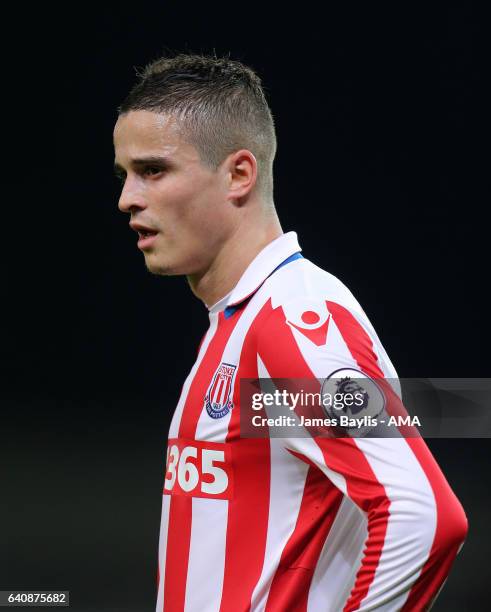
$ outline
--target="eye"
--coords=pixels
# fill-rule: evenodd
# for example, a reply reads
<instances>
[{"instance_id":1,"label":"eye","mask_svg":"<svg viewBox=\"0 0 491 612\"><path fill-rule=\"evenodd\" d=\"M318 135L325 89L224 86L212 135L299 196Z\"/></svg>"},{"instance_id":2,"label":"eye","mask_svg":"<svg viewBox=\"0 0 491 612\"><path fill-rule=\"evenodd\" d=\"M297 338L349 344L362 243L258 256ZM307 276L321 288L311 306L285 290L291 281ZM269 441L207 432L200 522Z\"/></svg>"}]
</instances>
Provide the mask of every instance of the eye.
<instances>
[{"instance_id":1,"label":"eye","mask_svg":"<svg viewBox=\"0 0 491 612\"><path fill-rule=\"evenodd\" d=\"M163 168L156 166L146 166L143 171L144 176L145 175L149 175L153 176L163 172Z\"/></svg>"},{"instance_id":2,"label":"eye","mask_svg":"<svg viewBox=\"0 0 491 612\"><path fill-rule=\"evenodd\" d=\"M126 175L121 173L115 173L115 177L118 181L118 182L122 184L124 183L126 179Z\"/></svg>"}]
</instances>

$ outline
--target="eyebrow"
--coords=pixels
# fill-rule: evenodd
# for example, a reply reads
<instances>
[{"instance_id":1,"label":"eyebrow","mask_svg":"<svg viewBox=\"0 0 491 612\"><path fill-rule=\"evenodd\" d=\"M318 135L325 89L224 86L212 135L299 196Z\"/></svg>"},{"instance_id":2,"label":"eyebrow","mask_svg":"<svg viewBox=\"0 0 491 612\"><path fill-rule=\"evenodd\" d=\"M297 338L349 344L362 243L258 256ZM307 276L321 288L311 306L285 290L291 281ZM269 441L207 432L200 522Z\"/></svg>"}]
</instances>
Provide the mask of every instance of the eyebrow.
<instances>
[{"instance_id":1,"label":"eyebrow","mask_svg":"<svg viewBox=\"0 0 491 612\"><path fill-rule=\"evenodd\" d=\"M171 166L172 164L169 159L169 158L161 156L150 156L148 157L140 158L136 158L132 159L130 163L133 167L137 167L145 165L158 165L167 168ZM114 170L115 174L125 173L125 170L120 164L116 163L114 165Z\"/></svg>"}]
</instances>

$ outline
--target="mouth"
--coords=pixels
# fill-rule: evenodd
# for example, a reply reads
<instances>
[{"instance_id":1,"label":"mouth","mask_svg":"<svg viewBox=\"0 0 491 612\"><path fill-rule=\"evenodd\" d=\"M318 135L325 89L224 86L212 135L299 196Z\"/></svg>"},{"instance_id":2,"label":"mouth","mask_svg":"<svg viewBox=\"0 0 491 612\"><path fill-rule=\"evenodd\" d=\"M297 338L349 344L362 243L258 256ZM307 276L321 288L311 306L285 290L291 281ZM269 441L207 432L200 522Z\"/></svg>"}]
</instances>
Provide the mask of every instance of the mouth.
<instances>
[{"instance_id":1,"label":"mouth","mask_svg":"<svg viewBox=\"0 0 491 612\"><path fill-rule=\"evenodd\" d=\"M151 247L157 236L158 232L152 231L138 231L138 241L137 245L140 250L145 250Z\"/></svg>"},{"instance_id":2,"label":"mouth","mask_svg":"<svg viewBox=\"0 0 491 612\"><path fill-rule=\"evenodd\" d=\"M138 233L138 238L140 239L144 239L148 237L154 236L159 232L148 230L140 231L140 230L136 233Z\"/></svg>"},{"instance_id":3,"label":"mouth","mask_svg":"<svg viewBox=\"0 0 491 612\"><path fill-rule=\"evenodd\" d=\"M142 250L148 249L152 244L155 240L159 232L150 228L137 224L130 225L133 230L137 232L138 236L138 241L137 246Z\"/></svg>"}]
</instances>

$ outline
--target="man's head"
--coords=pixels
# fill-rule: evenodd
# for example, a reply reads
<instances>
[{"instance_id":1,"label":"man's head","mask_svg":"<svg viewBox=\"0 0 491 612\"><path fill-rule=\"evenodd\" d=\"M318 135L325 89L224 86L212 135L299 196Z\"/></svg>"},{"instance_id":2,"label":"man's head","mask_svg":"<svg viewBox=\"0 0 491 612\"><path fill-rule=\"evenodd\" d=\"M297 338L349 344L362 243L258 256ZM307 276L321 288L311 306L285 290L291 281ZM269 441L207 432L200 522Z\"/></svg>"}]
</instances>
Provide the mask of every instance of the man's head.
<instances>
[{"instance_id":1,"label":"man's head","mask_svg":"<svg viewBox=\"0 0 491 612\"><path fill-rule=\"evenodd\" d=\"M140 75L140 79L119 108L119 115L114 132L117 173L125 179L118 208L131 214L131 224L139 232L150 236L140 237L139 246L144 252L149 271L164 274L195 274L206 268L225 242L232 236L251 213L247 205L253 201L256 213L267 215L273 208L272 163L277 148L273 120L258 78L252 70L236 61L193 55L180 55L173 58L162 58L148 65Z\"/></svg>"}]
</instances>

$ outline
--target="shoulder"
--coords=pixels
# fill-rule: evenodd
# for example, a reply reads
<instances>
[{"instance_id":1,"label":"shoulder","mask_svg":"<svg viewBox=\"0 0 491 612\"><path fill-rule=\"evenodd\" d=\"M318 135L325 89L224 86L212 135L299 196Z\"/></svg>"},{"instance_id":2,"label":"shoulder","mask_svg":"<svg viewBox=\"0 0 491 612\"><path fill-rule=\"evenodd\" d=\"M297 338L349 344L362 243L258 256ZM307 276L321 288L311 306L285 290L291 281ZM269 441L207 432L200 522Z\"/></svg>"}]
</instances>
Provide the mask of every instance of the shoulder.
<instances>
[{"instance_id":1,"label":"shoulder","mask_svg":"<svg viewBox=\"0 0 491 612\"><path fill-rule=\"evenodd\" d=\"M339 279L306 259L299 259L278 270L267 280L263 288L265 304L256 329L257 347L274 360L281 359L281 352L293 353L298 350L322 372L327 366L326 359L345 364L353 360L357 361L363 369L378 375L397 376L375 330L363 309L348 287Z\"/></svg>"},{"instance_id":2,"label":"shoulder","mask_svg":"<svg viewBox=\"0 0 491 612\"><path fill-rule=\"evenodd\" d=\"M316 265L306 258L301 258L278 270L266 281L264 289L269 293L271 311L281 310L289 321L299 323L313 324L314 319L321 319L326 316L330 305L337 305L362 318L366 316L360 304L348 287L337 277Z\"/></svg>"}]
</instances>

